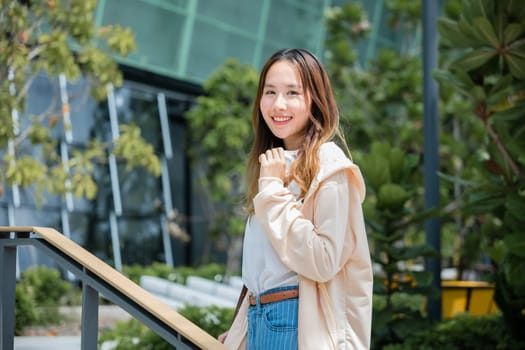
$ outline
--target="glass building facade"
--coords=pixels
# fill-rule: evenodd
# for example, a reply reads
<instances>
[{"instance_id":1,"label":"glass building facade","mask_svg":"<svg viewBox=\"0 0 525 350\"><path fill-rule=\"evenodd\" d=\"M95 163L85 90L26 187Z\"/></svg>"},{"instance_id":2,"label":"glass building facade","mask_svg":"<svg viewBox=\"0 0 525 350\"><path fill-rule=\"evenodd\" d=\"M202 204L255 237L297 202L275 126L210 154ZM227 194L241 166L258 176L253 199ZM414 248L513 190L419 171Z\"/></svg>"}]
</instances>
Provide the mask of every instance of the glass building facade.
<instances>
[{"instance_id":1,"label":"glass building facade","mask_svg":"<svg viewBox=\"0 0 525 350\"><path fill-rule=\"evenodd\" d=\"M115 90L108 88L108 100L100 105L89 97L89 84L85 81L68 82L62 77L38 76L30 89L27 114L41 114L53 99L68 103L67 117L72 122L69 130L55 130L60 141L58 152L65 161L76 149L84 149L92 137L108 143L118 137L118 125L132 123L141 127L143 137L153 145L162 165L162 172L159 178L140 170L128 172L112 157L107 164L98 164L95 175L99 190L95 200L89 201L68 195L64 198L47 196L43 207L36 204L34 189L8 188L0 199L0 225L54 227L104 260L119 269L124 265L139 264L146 265L158 260L174 266L197 264L203 251L209 251L211 243L206 240L206 222L205 206L195 185L185 147L186 125L184 115L201 91L200 85L228 58L232 57L259 68L270 54L283 47L304 47L322 56L324 36L323 19L326 8L343 4L348 1L321 0L99 0L96 14L97 26L116 24L132 28L139 49L126 59L117 57L126 78L123 86ZM362 1L373 28L370 38L359 48L364 63L375 55L377 48L398 46L400 41L387 29L383 1ZM30 248L23 248L18 256L20 269L36 263L45 263L46 259ZM181 231L189 235L190 240L177 238Z\"/></svg>"},{"instance_id":2,"label":"glass building facade","mask_svg":"<svg viewBox=\"0 0 525 350\"><path fill-rule=\"evenodd\" d=\"M323 29L322 25L324 10L331 5L331 0L225 0L221 1L213 0L100 0L96 20L102 25L118 23L132 29L136 36L138 51L123 62L135 67L186 81L201 83L228 57L234 57L245 63L249 63L258 68L269 54L283 47L294 46L307 48L315 52L321 52L323 39Z\"/></svg>"}]
</instances>

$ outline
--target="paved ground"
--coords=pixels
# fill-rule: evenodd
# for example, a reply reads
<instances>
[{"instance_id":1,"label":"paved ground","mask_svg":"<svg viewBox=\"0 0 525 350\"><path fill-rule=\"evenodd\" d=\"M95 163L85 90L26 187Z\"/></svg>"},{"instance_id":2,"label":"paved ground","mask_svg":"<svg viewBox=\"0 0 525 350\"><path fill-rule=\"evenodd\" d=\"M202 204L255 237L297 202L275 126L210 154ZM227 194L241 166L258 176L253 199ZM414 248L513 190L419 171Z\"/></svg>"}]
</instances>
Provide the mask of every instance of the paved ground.
<instances>
[{"instance_id":1,"label":"paved ground","mask_svg":"<svg viewBox=\"0 0 525 350\"><path fill-rule=\"evenodd\" d=\"M60 325L51 327L32 327L27 329L22 336L15 337L14 342L14 350L80 350L80 333L80 327L81 307L71 307L69 308L62 308L61 312L67 317L67 321ZM101 305L99 309L99 330L102 331L112 327L118 321L124 321L132 318L128 313L118 306L110 305Z\"/></svg>"},{"instance_id":2,"label":"paved ground","mask_svg":"<svg viewBox=\"0 0 525 350\"><path fill-rule=\"evenodd\" d=\"M81 349L81 343L80 336L26 336L22 337L15 337L14 344L14 350L47 350L51 349L56 350L72 350Z\"/></svg>"}]
</instances>

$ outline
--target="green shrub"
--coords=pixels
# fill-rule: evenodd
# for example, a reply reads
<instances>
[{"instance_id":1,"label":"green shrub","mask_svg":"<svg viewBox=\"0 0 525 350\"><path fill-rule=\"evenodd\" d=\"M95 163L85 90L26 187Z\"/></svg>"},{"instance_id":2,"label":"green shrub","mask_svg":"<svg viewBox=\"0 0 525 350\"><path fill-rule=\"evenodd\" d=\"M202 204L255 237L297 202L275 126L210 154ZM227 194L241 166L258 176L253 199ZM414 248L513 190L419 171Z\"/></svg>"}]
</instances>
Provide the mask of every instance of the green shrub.
<instances>
[{"instance_id":1,"label":"green shrub","mask_svg":"<svg viewBox=\"0 0 525 350\"><path fill-rule=\"evenodd\" d=\"M525 349L525 338L520 339L513 337L509 329L505 325L501 314L497 313L484 316L470 316L466 314L459 315L454 318L440 322L424 331L414 333L409 337L405 338L404 342L398 344L384 346L384 350L439 350L443 349L450 350L516 350Z\"/></svg>"},{"instance_id":2,"label":"green shrub","mask_svg":"<svg viewBox=\"0 0 525 350\"><path fill-rule=\"evenodd\" d=\"M55 306L61 303L64 296L68 294L72 287L71 283L63 280L60 274L60 271L54 268L50 268L45 266L34 266L22 272L20 279L19 284L24 290L35 302L39 306Z\"/></svg>"},{"instance_id":3,"label":"green shrub","mask_svg":"<svg viewBox=\"0 0 525 350\"><path fill-rule=\"evenodd\" d=\"M190 305L187 305L178 312L211 335L216 338L219 335L228 330L233 317L234 309L218 307L213 305L204 308Z\"/></svg>"},{"instance_id":4,"label":"green shrub","mask_svg":"<svg viewBox=\"0 0 525 350\"><path fill-rule=\"evenodd\" d=\"M129 350L138 349L145 350L149 349L162 350L174 349L167 342L136 319L131 319L128 321L117 322L114 328L103 332L99 335L99 344L107 342L115 342L115 346L111 348L114 350Z\"/></svg>"},{"instance_id":5,"label":"green shrub","mask_svg":"<svg viewBox=\"0 0 525 350\"><path fill-rule=\"evenodd\" d=\"M36 309L36 305L34 299L29 296L20 285L16 285L15 320L15 334L19 336L22 332L25 326L36 324L38 320L38 315Z\"/></svg>"},{"instance_id":6,"label":"green shrub","mask_svg":"<svg viewBox=\"0 0 525 350\"><path fill-rule=\"evenodd\" d=\"M99 344L106 342L117 342L113 350L165 350L174 349L171 345L162 338L139 321L135 319L123 322L118 322L114 328L101 333L99 339ZM178 312L212 336L216 337L228 329L230 325L234 310L229 308L221 308L216 306L200 307L187 305Z\"/></svg>"},{"instance_id":7,"label":"green shrub","mask_svg":"<svg viewBox=\"0 0 525 350\"><path fill-rule=\"evenodd\" d=\"M99 344L109 341L114 341L118 344L112 350L142 350L147 349L163 350L174 349L165 340L136 319L132 319L124 322L117 322L115 327L100 334L99 340ZM156 262L149 266L134 265L130 266L124 266L123 271L126 276L138 284L141 276L146 275L158 277L184 284L188 276L192 275L214 280L219 276L223 276L226 271L225 266L218 264L212 263L196 267L191 267L181 266L173 268L163 263ZM215 306L201 307L186 304L183 308L177 311L183 316L214 337L216 337L228 329L231 323L234 310L230 308L223 308Z\"/></svg>"},{"instance_id":8,"label":"green shrub","mask_svg":"<svg viewBox=\"0 0 525 350\"><path fill-rule=\"evenodd\" d=\"M58 310L59 305L71 304L73 301L78 302L79 290L74 288L72 284L62 278L59 270L45 266L35 266L23 271L16 286L15 313L15 333L20 335L24 327L38 325L59 324L63 319Z\"/></svg>"},{"instance_id":9,"label":"green shrub","mask_svg":"<svg viewBox=\"0 0 525 350\"><path fill-rule=\"evenodd\" d=\"M164 263L155 262L149 266L144 266L137 264L132 265L123 267L123 273L130 279L139 285L141 275L145 275L154 276L170 280L175 280L175 268L172 267Z\"/></svg>"}]
</instances>

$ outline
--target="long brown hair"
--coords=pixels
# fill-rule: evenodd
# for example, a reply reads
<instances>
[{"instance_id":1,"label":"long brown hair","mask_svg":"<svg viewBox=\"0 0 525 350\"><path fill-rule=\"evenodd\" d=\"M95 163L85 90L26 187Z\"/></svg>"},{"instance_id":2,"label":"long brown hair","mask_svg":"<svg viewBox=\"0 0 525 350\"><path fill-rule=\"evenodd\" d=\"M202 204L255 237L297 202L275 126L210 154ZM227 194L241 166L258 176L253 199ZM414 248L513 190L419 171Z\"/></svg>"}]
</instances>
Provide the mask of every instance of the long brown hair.
<instances>
[{"instance_id":1,"label":"long brown hair","mask_svg":"<svg viewBox=\"0 0 525 350\"><path fill-rule=\"evenodd\" d=\"M318 154L320 146L338 135L346 148L346 144L339 128L339 114L328 77L322 64L317 57L306 49L281 49L270 57L264 65L259 78L258 89L252 112L252 127L256 136L249 155L246 176L248 188L245 206L249 214L253 214L253 199L258 191L258 181L260 169L259 155L269 149L276 147L284 147L283 140L275 137L264 121L260 108L260 103L265 82L268 71L273 64L281 60L286 60L296 67L299 73L305 94L310 100L310 113L309 120L302 145L298 152L297 158L290 170L291 179L295 180L301 190L300 198L304 196L311 184L319 169L319 159Z\"/></svg>"}]
</instances>

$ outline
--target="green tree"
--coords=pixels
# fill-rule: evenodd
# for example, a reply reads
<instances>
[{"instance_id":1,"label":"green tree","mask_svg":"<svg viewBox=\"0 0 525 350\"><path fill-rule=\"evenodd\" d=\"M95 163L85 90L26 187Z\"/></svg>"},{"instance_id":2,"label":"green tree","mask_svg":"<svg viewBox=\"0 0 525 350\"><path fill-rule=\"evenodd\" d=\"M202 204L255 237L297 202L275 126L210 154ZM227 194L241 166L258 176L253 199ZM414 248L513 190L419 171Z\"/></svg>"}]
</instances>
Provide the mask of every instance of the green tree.
<instances>
[{"instance_id":1,"label":"green tree","mask_svg":"<svg viewBox=\"0 0 525 350\"><path fill-rule=\"evenodd\" d=\"M362 65L358 59L356 47L360 40L365 39L370 26L360 5L350 2L343 6L331 10L327 17L327 67L330 73L341 112L342 124L355 161L361 168L367 184L367 195L364 205L364 210L373 263L379 268L375 273L372 339L372 348L381 348L386 344L399 342L416 329L426 324L425 299L437 295L432 287L432 277L430 272L419 269L424 257L438 254L424 242L422 224L425 218L437 214L424 212L422 198L422 109L422 66L419 57L415 55L419 46L407 39L407 44L397 51L390 49L379 50L376 57ZM407 33L402 37L411 37L419 24L419 16L414 15L413 3L388 0L387 5L391 15L391 24L396 25L402 17ZM397 32L402 30L394 27Z\"/></svg>"},{"instance_id":2,"label":"green tree","mask_svg":"<svg viewBox=\"0 0 525 350\"><path fill-rule=\"evenodd\" d=\"M350 2L340 8L336 7L328 12L327 23L326 59L341 112L342 124L350 146L355 155L369 150L374 141L383 140L394 147L399 147L408 156L417 156L419 160L407 184L411 184L412 199L406 204L415 212L423 211L422 194L424 190L422 185L423 133L422 62L419 54L421 49L420 43L416 40L421 29L421 2L409 2L402 0L390 0L385 2L392 33L400 42L398 49L379 49L375 57L363 63L358 58L357 46L370 32L370 24L360 5ZM467 101L450 90L440 92L439 108L440 118L440 163L444 173L459 174L467 171L475 155L479 153L477 144L484 136L483 130L476 121ZM461 196L461 184L441 181L442 206L442 246L441 253L444 266L455 266L459 270L457 278L461 278L463 270L474 267L480 258L479 241L471 234L478 226L478 222L456 210L456 202ZM407 242L422 242L423 230L414 224L406 235ZM457 114L463 118L454 118Z\"/></svg>"},{"instance_id":3,"label":"green tree","mask_svg":"<svg viewBox=\"0 0 525 350\"><path fill-rule=\"evenodd\" d=\"M35 194L40 197L46 189L50 194L62 194L69 192L81 197L94 198L97 188L93 178L93 162L105 162L107 152L113 152L132 166L141 166L156 174L160 174L160 163L149 144L145 142L136 126L128 125L122 128L120 137L111 145L93 141L86 150L73 152L65 164L57 152L58 134L55 130L68 130L72 127L69 115L69 104L60 102L60 98L51 99L46 110L37 115L25 114L28 92L37 74L45 74L51 79L63 78L74 82L82 76L90 82L93 96L99 100L105 97L108 86L119 86L123 80L114 56L118 55L125 56L136 48L133 33L128 29L116 26L95 27L94 12L97 0L0 0L0 154L4 154L0 162L0 196L3 192L3 184L36 188Z\"/></svg>"},{"instance_id":4,"label":"green tree","mask_svg":"<svg viewBox=\"0 0 525 350\"><path fill-rule=\"evenodd\" d=\"M525 191L525 141L525 29L524 25L525 11L522 3L508 0L487 0L481 1L463 0L455 6L457 10L440 18L439 27L442 48L451 58L436 75L440 79L442 90L451 89L471 103L471 108L484 132L484 137L478 144L476 162L471 172L458 176L453 180L464 185L464 201L461 209L477 219L480 228L477 233L483 245L483 249L488 252L496 269L494 276L496 284L495 299L509 325L517 332L521 332L525 325L525 233Z\"/></svg>"},{"instance_id":5,"label":"green tree","mask_svg":"<svg viewBox=\"0 0 525 350\"><path fill-rule=\"evenodd\" d=\"M418 155L408 154L400 148L391 146L388 142L373 142L365 157L356 159L360 164L367 182L368 198L364 205L366 221L368 226L368 235L371 239L372 259L376 265L380 267L380 272L375 274L374 287L373 330L373 348L378 349L387 344L395 343L409 336L411 332L427 324L425 306L427 298L435 298L437 290L432 287L432 273L414 267L422 262L422 257L435 256L436 252L424 242L415 240L411 236L418 232L418 226L432 214L413 210L416 186L412 185L413 173L419 164Z\"/></svg>"},{"instance_id":6,"label":"green tree","mask_svg":"<svg viewBox=\"0 0 525 350\"><path fill-rule=\"evenodd\" d=\"M252 135L251 120L252 107L257 87L258 75L255 69L249 65L239 63L236 59L229 59L204 83L205 95L198 97L195 105L186 115L191 134L191 139L188 149L198 172L197 177L202 191L212 204L208 207L209 232L214 242L227 252L227 273L239 273L245 216L243 210L243 200L246 189L244 178L247 157L251 144Z\"/></svg>"}]
</instances>

